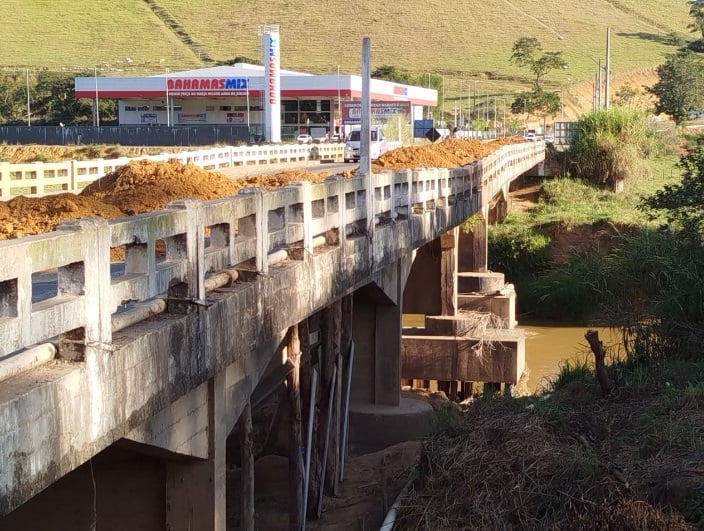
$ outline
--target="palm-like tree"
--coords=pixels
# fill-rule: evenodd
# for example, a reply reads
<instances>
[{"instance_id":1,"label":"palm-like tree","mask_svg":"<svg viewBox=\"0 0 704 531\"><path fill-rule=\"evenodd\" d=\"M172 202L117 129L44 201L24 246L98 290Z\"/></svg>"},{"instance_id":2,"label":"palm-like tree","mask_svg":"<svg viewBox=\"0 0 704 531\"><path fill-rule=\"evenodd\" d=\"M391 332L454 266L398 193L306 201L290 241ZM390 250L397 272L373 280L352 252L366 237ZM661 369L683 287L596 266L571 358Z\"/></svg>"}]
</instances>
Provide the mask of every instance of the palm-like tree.
<instances>
[{"instance_id":1,"label":"palm-like tree","mask_svg":"<svg viewBox=\"0 0 704 531\"><path fill-rule=\"evenodd\" d=\"M689 14L693 20L687 27L693 32L699 32L702 34L702 38L704 38L704 0L688 0L690 4Z\"/></svg>"}]
</instances>

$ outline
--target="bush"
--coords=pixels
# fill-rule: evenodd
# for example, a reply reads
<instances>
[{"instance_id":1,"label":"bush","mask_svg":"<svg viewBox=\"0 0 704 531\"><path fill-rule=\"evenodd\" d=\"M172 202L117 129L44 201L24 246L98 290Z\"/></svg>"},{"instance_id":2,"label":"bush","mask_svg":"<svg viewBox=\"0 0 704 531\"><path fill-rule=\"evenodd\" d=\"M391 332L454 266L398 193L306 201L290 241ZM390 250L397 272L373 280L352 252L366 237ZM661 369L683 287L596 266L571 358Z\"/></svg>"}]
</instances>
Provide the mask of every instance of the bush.
<instances>
[{"instance_id":1,"label":"bush","mask_svg":"<svg viewBox=\"0 0 704 531\"><path fill-rule=\"evenodd\" d=\"M569 153L570 160L577 176L596 184L607 185L614 188L617 182L647 176L647 169L644 159L656 154L658 150L657 136L648 128L647 117L643 111L629 109L615 108L608 110L599 110L582 117L577 124L577 131Z\"/></svg>"},{"instance_id":2,"label":"bush","mask_svg":"<svg viewBox=\"0 0 704 531\"><path fill-rule=\"evenodd\" d=\"M549 250L550 238L543 234L532 231L528 226L516 224L514 218L509 216L504 224L492 227L489 233L488 242L490 250L489 255L489 266L491 270L503 272L507 278L514 282L520 281L548 268L550 263L549 256Z\"/></svg>"}]
</instances>

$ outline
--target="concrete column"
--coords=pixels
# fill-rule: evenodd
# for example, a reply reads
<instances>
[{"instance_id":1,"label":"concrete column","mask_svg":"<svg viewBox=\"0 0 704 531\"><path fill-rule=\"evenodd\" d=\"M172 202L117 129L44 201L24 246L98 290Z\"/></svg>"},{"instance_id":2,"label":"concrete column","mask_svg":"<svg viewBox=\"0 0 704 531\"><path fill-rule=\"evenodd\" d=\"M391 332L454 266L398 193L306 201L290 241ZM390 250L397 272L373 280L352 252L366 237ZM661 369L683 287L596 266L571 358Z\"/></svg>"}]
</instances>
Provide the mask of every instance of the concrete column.
<instances>
[{"instance_id":1,"label":"concrete column","mask_svg":"<svg viewBox=\"0 0 704 531\"><path fill-rule=\"evenodd\" d=\"M268 254L269 244L268 221L268 213L266 209L265 190L260 187L242 188L237 195L252 196L255 198L256 208L256 213L253 219L244 220L244 228L242 225L242 220L240 220L240 230L244 229L246 235L255 235L256 239L256 264L257 270L263 274L268 274Z\"/></svg>"},{"instance_id":2,"label":"concrete column","mask_svg":"<svg viewBox=\"0 0 704 531\"><path fill-rule=\"evenodd\" d=\"M456 315L457 309L457 270L458 254L456 250L458 243L458 238L459 228L454 229L441 235L440 240L441 257L440 258L440 301L441 311L440 315L447 316L451 316Z\"/></svg>"},{"instance_id":3,"label":"concrete column","mask_svg":"<svg viewBox=\"0 0 704 531\"><path fill-rule=\"evenodd\" d=\"M353 337L355 344L355 363L353 369L351 396L352 401L370 404L398 406L400 401L401 327L402 313L401 309L402 289L400 285L400 263L396 267L390 266L385 271L384 280L387 284L387 291L380 284L369 284L355 292L354 303Z\"/></svg>"},{"instance_id":4,"label":"concrete column","mask_svg":"<svg viewBox=\"0 0 704 531\"><path fill-rule=\"evenodd\" d=\"M312 204L311 183L307 181L295 181L288 184L290 188L297 189L299 199L302 209L291 219L292 216L286 215L285 223L287 227L290 224L301 224L303 228L303 259L313 254L312 215ZM291 231L287 231L289 235Z\"/></svg>"},{"instance_id":5,"label":"concrete column","mask_svg":"<svg viewBox=\"0 0 704 531\"><path fill-rule=\"evenodd\" d=\"M177 297L201 300L205 299L204 279L205 275L204 240L204 219L203 206L200 201L192 199L172 201L167 205L167 209L180 210L186 210L188 214L188 224L185 239L177 237L169 238L167 245L167 258L180 259L185 258L189 261L186 281L187 287L187 293L175 293Z\"/></svg>"},{"instance_id":6,"label":"concrete column","mask_svg":"<svg viewBox=\"0 0 704 531\"><path fill-rule=\"evenodd\" d=\"M477 212L472 221L474 222L470 232L464 232L460 229L459 236L458 259L458 272L488 272L488 205L485 205Z\"/></svg>"},{"instance_id":7,"label":"concrete column","mask_svg":"<svg viewBox=\"0 0 704 531\"><path fill-rule=\"evenodd\" d=\"M166 529L173 531L226 531L226 441L227 435L225 417L225 373L222 372L208 382L208 458L201 460L189 460L185 462L172 462L167 465L166 478Z\"/></svg>"},{"instance_id":8,"label":"concrete column","mask_svg":"<svg viewBox=\"0 0 704 531\"><path fill-rule=\"evenodd\" d=\"M375 381L374 404L398 406L400 402L401 350L401 308L397 305L381 305L376 307L375 334Z\"/></svg>"}]
</instances>

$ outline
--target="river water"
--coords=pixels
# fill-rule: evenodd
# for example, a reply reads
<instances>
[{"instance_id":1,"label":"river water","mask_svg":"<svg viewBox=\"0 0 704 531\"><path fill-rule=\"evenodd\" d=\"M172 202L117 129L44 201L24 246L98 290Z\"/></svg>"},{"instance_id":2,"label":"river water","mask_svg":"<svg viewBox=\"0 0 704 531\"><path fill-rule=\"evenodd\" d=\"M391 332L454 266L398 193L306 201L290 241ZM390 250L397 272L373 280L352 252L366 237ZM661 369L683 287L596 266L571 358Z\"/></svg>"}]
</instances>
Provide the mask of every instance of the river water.
<instances>
[{"instance_id":1,"label":"river water","mask_svg":"<svg viewBox=\"0 0 704 531\"><path fill-rule=\"evenodd\" d=\"M585 332L593 327L572 324L566 325L555 323L536 323L522 324L517 327L526 331L526 364L529 370L528 388L532 392L538 391L545 386L549 379L553 378L558 374L560 366L567 360L593 360L593 355L584 336ZM596 328L599 332L599 336L608 353L614 353L619 349L620 332L605 328Z\"/></svg>"}]
</instances>

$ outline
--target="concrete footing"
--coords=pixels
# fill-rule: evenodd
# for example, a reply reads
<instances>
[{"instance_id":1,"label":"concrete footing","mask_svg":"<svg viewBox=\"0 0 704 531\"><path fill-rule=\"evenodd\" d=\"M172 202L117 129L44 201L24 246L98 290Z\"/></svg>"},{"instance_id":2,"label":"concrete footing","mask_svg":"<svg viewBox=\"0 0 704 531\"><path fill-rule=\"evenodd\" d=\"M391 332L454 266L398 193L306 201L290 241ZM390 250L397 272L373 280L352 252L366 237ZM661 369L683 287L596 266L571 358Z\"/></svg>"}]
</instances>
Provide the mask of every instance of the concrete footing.
<instances>
[{"instance_id":1,"label":"concrete footing","mask_svg":"<svg viewBox=\"0 0 704 531\"><path fill-rule=\"evenodd\" d=\"M443 336L403 336L402 378L419 378L443 381L469 381L517 383L525 368L525 332L520 329L488 329L483 338Z\"/></svg>"},{"instance_id":2,"label":"concrete footing","mask_svg":"<svg viewBox=\"0 0 704 531\"><path fill-rule=\"evenodd\" d=\"M504 288L505 284L505 278L503 273L497 272L457 272L458 293L491 293L496 292Z\"/></svg>"},{"instance_id":3,"label":"concrete footing","mask_svg":"<svg viewBox=\"0 0 704 531\"><path fill-rule=\"evenodd\" d=\"M350 420L349 451L351 455L358 455L374 452L400 442L422 438L430 433L433 424L434 416L433 409L425 400L408 397L401 397L399 406L388 406L365 403L350 403Z\"/></svg>"},{"instance_id":4,"label":"concrete footing","mask_svg":"<svg viewBox=\"0 0 704 531\"><path fill-rule=\"evenodd\" d=\"M460 310L467 311L471 311L494 314L502 319L503 327L511 329L517 327L516 312L516 294L514 290L510 289L504 294L494 294L490 295L474 294L458 294L458 306Z\"/></svg>"}]
</instances>

